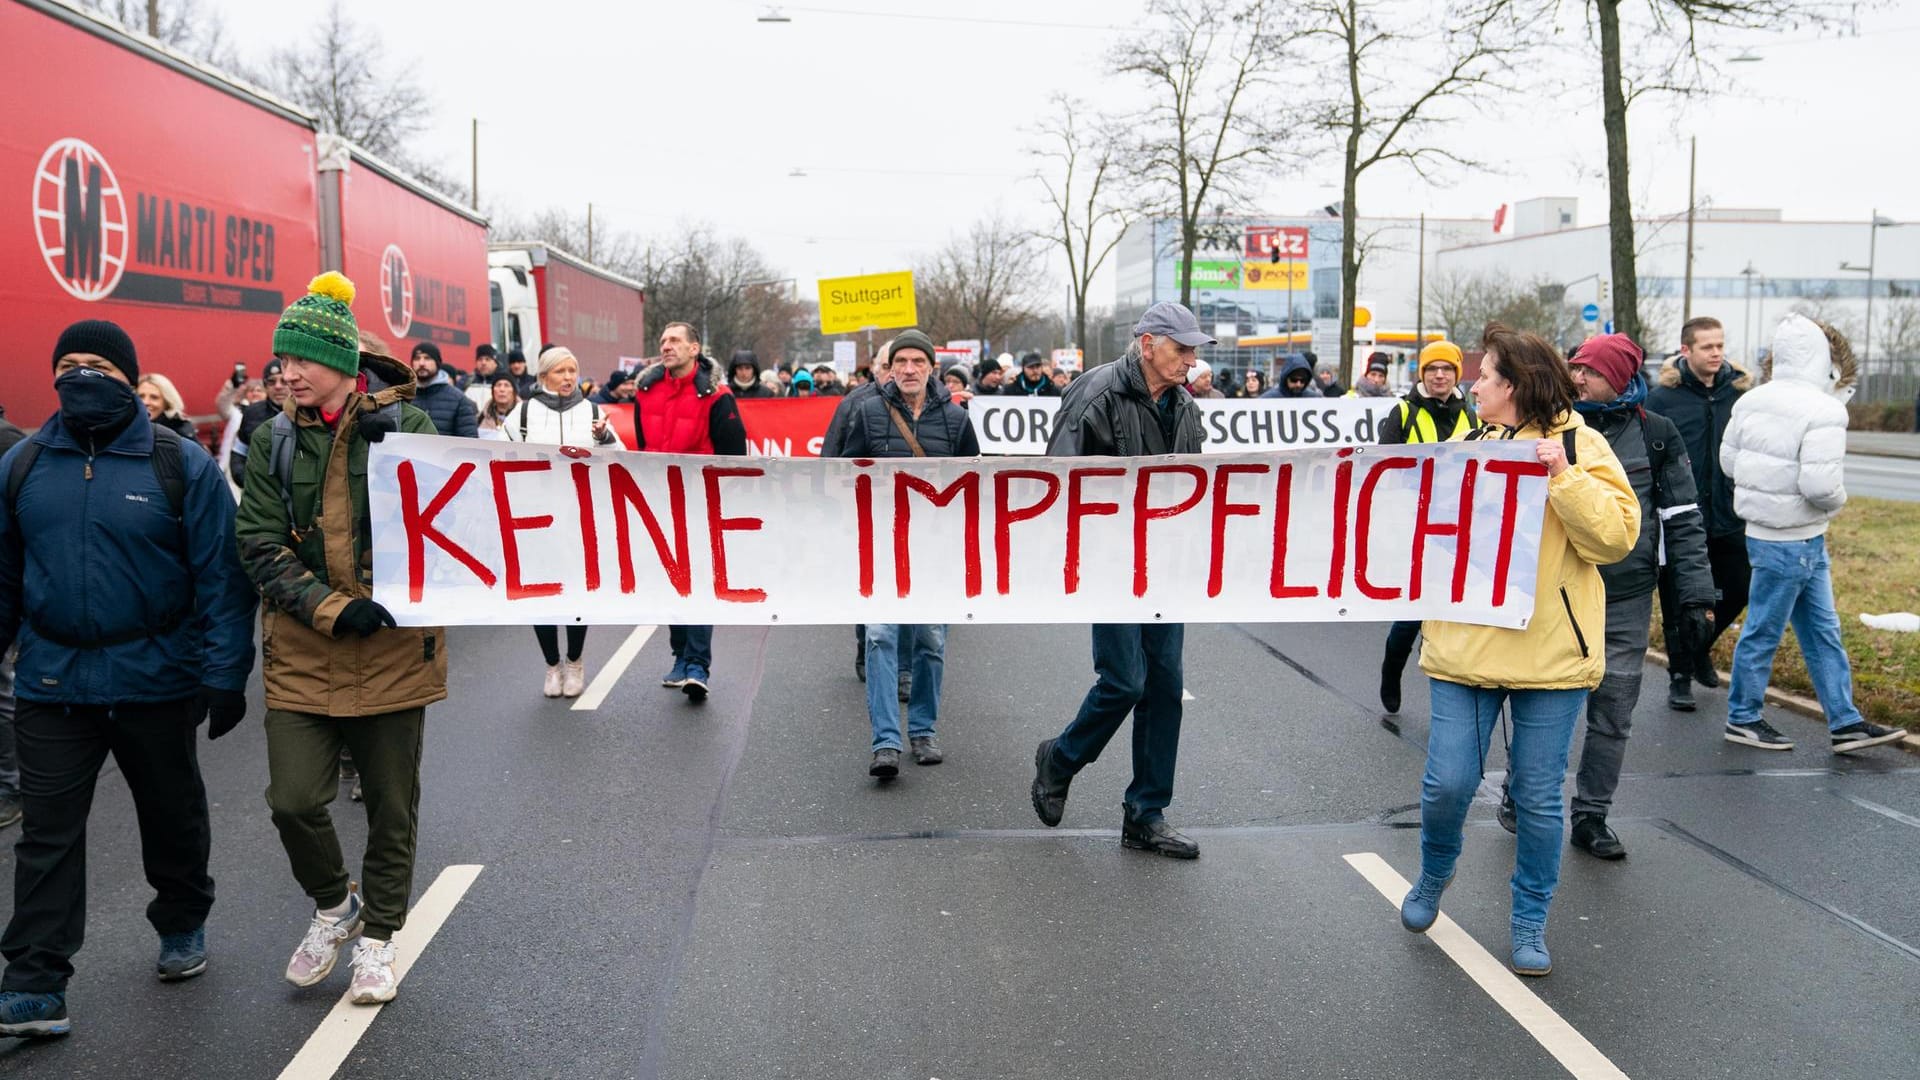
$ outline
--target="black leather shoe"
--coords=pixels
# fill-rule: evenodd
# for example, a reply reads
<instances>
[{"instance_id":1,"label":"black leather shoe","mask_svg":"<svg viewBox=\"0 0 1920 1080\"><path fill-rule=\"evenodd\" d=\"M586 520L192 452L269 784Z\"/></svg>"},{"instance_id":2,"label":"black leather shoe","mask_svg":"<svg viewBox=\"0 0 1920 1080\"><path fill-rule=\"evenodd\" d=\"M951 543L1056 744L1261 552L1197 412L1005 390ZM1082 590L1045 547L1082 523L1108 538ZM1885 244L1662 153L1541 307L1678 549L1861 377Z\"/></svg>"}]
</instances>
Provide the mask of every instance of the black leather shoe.
<instances>
[{"instance_id":1,"label":"black leather shoe","mask_svg":"<svg viewBox=\"0 0 1920 1080\"><path fill-rule=\"evenodd\" d=\"M1162 817L1155 817L1143 823L1128 815L1123 815L1122 842L1124 848L1146 851L1178 859L1197 859L1200 853L1198 844L1168 825Z\"/></svg>"},{"instance_id":2,"label":"black leather shoe","mask_svg":"<svg viewBox=\"0 0 1920 1080\"><path fill-rule=\"evenodd\" d=\"M1708 688L1718 688L1721 684L1711 652L1704 652L1696 664L1694 679L1701 685Z\"/></svg>"},{"instance_id":3,"label":"black leather shoe","mask_svg":"<svg viewBox=\"0 0 1920 1080\"><path fill-rule=\"evenodd\" d=\"M1685 673L1670 674L1668 701L1669 708L1676 711L1691 712L1696 710L1696 703L1692 693L1692 677Z\"/></svg>"},{"instance_id":4,"label":"black leather shoe","mask_svg":"<svg viewBox=\"0 0 1920 1080\"><path fill-rule=\"evenodd\" d=\"M912 737L910 743L912 756L916 764L923 766L937 765L944 760L944 755L932 736Z\"/></svg>"},{"instance_id":5,"label":"black leather shoe","mask_svg":"<svg viewBox=\"0 0 1920 1080\"><path fill-rule=\"evenodd\" d=\"M1517 808L1511 798L1503 794L1503 798L1496 815L1498 822L1504 830L1517 836Z\"/></svg>"},{"instance_id":6,"label":"black leather shoe","mask_svg":"<svg viewBox=\"0 0 1920 1080\"><path fill-rule=\"evenodd\" d=\"M1036 775L1031 787L1031 798L1034 810L1042 823L1050 827L1058 826L1062 818L1072 776L1063 773L1055 765L1052 758L1055 739L1041 741L1036 751Z\"/></svg>"},{"instance_id":7,"label":"black leather shoe","mask_svg":"<svg viewBox=\"0 0 1920 1080\"><path fill-rule=\"evenodd\" d=\"M1601 859L1610 861L1624 859L1626 852L1618 837L1607 825L1603 816L1591 812L1573 815L1570 837L1571 845Z\"/></svg>"},{"instance_id":8,"label":"black leather shoe","mask_svg":"<svg viewBox=\"0 0 1920 1080\"><path fill-rule=\"evenodd\" d=\"M869 775L884 780L897 776L899 771L899 750L892 747L884 747L873 751Z\"/></svg>"},{"instance_id":9,"label":"black leather shoe","mask_svg":"<svg viewBox=\"0 0 1920 1080\"><path fill-rule=\"evenodd\" d=\"M1383 667L1380 684L1380 698L1384 711L1390 715L1398 715L1402 702L1400 674Z\"/></svg>"}]
</instances>

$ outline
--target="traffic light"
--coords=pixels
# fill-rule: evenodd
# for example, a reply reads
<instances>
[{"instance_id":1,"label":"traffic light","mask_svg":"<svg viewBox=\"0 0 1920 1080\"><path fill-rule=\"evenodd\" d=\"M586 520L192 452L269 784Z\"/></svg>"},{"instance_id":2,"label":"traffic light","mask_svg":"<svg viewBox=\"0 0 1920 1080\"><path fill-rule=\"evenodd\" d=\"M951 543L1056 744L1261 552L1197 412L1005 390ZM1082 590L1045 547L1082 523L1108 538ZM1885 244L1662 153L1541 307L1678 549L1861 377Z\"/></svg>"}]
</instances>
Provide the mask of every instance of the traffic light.
<instances>
[{"instance_id":1,"label":"traffic light","mask_svg":"<svg viewBox=\"0 0 1920 1080\"><path fill-rule=\"evenodd\" d=\"M1605 278L1599 281L1598 302L1604 305L1609 301L1610 293L1609 282Z\"/></svg>"}]
</instances>

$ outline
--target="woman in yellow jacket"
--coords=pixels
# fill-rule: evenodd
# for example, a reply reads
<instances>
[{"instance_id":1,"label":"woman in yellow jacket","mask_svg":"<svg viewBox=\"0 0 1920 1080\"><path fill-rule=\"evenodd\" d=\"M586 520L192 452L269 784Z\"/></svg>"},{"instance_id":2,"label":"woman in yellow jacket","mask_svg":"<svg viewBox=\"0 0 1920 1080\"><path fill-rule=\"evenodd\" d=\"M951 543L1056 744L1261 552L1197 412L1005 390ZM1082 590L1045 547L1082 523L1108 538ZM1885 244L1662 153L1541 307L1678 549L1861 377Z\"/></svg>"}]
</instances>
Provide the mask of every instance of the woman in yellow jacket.
<instances>
[{"instance_id":1,"label":"woman in yellow jacket","mask_svg":"<svg viewBox=\"0 0 1920 1080\"><path fill-rule=\"evenodd\" d=\"M1542 528L1534 614L1523 630L1435 621L1425 623L1421 667L1430 676L1432 712L1427 759L1422 785L1421 876L1400 908L1404 927L1422 933L1437 919L1439 898L1453 876L1469 804L1482 778L1491 733L1505 704L1514 724L1509 759L1511 793L1517 808L1518 836L1512 887L1512 967L1518 975L1546 975L1552 968L1543 933L1559 872L1563 831L1563 785L1572 734L1588 694L1604 674L1605 594L1597 568L1626 558L1639 535L1640 506L1610 445L1572 409L1576 395L1568 367L1553 346L1540 336L1490 324L1484 333L1481 375L1472 388L1484 428L1475 438L1532 440L1538 461L1549 469L1548 504ZM1567 454L1566 432L1572 432L1573 456Z\"/></svg>"}]
</instances>

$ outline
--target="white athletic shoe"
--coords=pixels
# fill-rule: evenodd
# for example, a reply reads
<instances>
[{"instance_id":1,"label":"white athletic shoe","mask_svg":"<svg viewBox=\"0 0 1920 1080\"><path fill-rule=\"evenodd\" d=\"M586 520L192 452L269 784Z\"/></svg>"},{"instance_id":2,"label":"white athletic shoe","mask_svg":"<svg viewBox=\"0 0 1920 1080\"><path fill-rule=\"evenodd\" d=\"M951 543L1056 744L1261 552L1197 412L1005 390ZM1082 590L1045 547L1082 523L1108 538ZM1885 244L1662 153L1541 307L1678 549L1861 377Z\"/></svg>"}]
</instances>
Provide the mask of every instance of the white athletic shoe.
<instances>
[{"instance_id":1,"label":"white athletic shoe","mask_svg":"<svg viewBox=\"0 0 1920 1080\"><path fill-rule=\"evenodd\" d=\"M393 967L395 956L395 947L391 941L377 941L363 937L355 946L351 962L353 974L348 996L354 1004L378 1004L392 1001L397 992L397 982Z\"/></svg>"},{"instance_id":2,"label":"white athletic shoe","mask_svg":"<svg viewBox=\"0 0 1920 1080\"><path fill-rule=\"evenodd\" d=\"M585 686L583 662L579 661L568 661L564 663L563 678L563 696L570 698L577 698L584 692Z\"/></svg>"},{"instance_id":3,"label":"white athletic shoe","mask_svg":"<svg viewBox=\"0 0 1920 1080\"><path fill-rule=\"evenodd\" d=\"M363 922L363 904L356 889L350 889L348 911L337 919L315 912L306 933L289 962L285 972L286 979L295 986L308 987L324 981L334 968L340 945L360 933Z\"/></svg>"},{"instance_id":4,"label":"white athletic shoe","mask_svg":"<svg viewBox=\"0 0 1920 1080\"><path fill-rule=\"evenodd\" d=\"M543 686L543 695L548 698L557 698L562 696L564 683L563 667L557 664L548 667L545 674Z\"/></svg>"}]
</instances>

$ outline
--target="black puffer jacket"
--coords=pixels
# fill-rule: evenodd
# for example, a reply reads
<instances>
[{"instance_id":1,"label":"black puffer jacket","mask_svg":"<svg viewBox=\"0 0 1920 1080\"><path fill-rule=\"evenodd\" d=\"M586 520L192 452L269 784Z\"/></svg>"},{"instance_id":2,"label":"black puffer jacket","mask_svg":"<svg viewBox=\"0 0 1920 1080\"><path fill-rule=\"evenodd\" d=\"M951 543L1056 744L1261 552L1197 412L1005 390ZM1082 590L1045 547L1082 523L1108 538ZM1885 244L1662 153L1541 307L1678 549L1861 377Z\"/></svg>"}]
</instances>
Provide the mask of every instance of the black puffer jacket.
<instances>
[{"instance_id":1,"label":"black puffer jacket","mask_svg":"<svg viewBox=\"0 0 1920 1080\"><path fill-rule=\"evenodd\" d=\"M1063 398L1046 451L1047 456L1133 456L1201 452L1203 433L1198 408L1191 396L1172 387L1164 395L1166 414L1149 394L1139 355L1132 349L1122 358L1092 370L1070 384Z\"/></svg>"},{"instance_id":2,"label":"black puffer jacket","mask_svg":"<svg viewBox=\"0 0 1920 1080\"><path fill-rule=\"evenodd\" d=\"M1720 468L1719 449L1735 403L1753 383L1749 375L1726 362L1711 388L1702 383L1680 357L1676 356L1663 366L1656 385L1649 392L1644 408L1673 422L1686 446L1709 537L1743 533L1746 525L1734 512L1733 480Z\"/></svg>"},{"instance_id":3,"label":"black puffer jacket","mask_svg":"<svg viewBox=\"0 0 1920 1080\"><path fill-rule=\"evenodd\" d=\"M414 404L428 415L440 435L472 438L477 436L477 407L456 385L444 370L427 383L418 387Z\"/></svg>"},{"instance_id":4,"label":"black puffer jacket","mask_svg":"<svg viewBox=\"0 0 1920 1080\"><path fill-rule=\"evenodd\" d=\"M896 383L890 381L874 391L850 395L844 399L845 431L832 456L848 457L901 458L915 456L889 411L895 411L906 423L928 457L976 457L981 452L967 413L953 403L941 382L929 381L927 399L917 420L912 416Z\"/></svg>"},{"instance_id":5,"label":"black puffer jacket","mask_svg":"<svg viewBox=\"0 0 1920 1080\"><path fill-rule=\"evenodd\" d=\"M1631 553L1617 564L1599 567L1609 601L1646 595L1656 588L1660 563L1661 532L1665 530L1665 561L1673 567L1681 607L1711 607L1718 598L1707 555L1703 517L1698 506L1694 478L1685 447L1675 426L1667 418L1632 407L1582 412L1586 422L1608 440L1641 505L1640 535Z\"/></svg>"}]
</instances>

